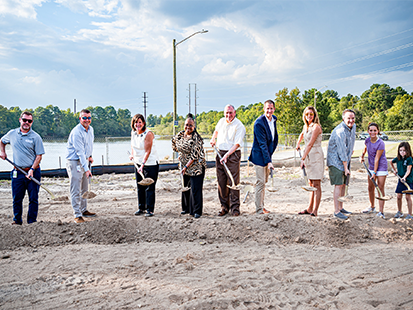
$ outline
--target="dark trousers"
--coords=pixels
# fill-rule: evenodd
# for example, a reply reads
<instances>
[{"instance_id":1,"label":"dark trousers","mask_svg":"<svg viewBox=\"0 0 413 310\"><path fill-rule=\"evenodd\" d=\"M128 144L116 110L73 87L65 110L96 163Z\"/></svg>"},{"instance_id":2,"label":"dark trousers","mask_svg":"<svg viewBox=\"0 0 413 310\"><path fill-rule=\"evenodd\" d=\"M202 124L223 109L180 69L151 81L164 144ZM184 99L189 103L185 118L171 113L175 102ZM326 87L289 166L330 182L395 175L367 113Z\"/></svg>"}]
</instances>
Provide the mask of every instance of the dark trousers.
<instances>
[{"instance_id":1,"label":"dark trousers","mask_svg":"<svg viewBox=\"0 0 413 310\"><path fill-rule=\"evenodd\" d=\"M17 170L13 170L11 173L11 179L13 202L13 211L14 215L13 220L18 224L22 224L23 202L25 195L26 189L29 196L29 205L27 217L27 223L33 223L37 221L38 209L38 201L39 185L29 179L21 172ZM36 168L33 174L33 177L40 181L41 176L41 172L40 168ZM17 178L13 178L14 171L17 171Z\"/></svg>"},{"instance_id":2,"label":"dark trousers","mask_svg":"<svg viewBox=\"0 0 413 310\"><path fill-rule=\"evenodd\" d=\"M204 177L205 177L205 169L203 169L203 173L201 175L193 176L183 175L184 183L184 187L190 187L190 190L182 192L182 201L181 199L182 206L182 210L192 215L197 214L202 215L203 207L203 193L202 193Z\"/></svg>"},{"instance_id":3,"label":"dark trousers","mask_svg":"<svg viewBox=\"0 0 413 310\"><path fill-rule=\"evenodd\" d=\"M137 184L138 204L139 210L145 211L146 210L153 213L155 204L155 188L158 176L159 170L159 164L151 166L144 166L143 171L143 175L147 178L152 178L155 182L148 186L144 186ZM135 175L137 183L143 180L140 175L137 171L135 166Z\"/></svg>"},{"instance_id":4,"label":"dark trousers","mask_svg":"<svg viewBox=\"0 0 413 310\"><path fill-rule=\"evenodd\" d=\"M231 213L240 212L240 191L231 189L226 185L238 185L240 180L240 173L241 151L237 150L228 157L226 164L234 178L235 184L233 184L224 166L220 162L218 155L216 158L216 166L218 186L218 192L222 210L225 210L226 212L231 211ZM227 151L220 150L221 157L225 155Z\"/></svg>"}]
</instances>

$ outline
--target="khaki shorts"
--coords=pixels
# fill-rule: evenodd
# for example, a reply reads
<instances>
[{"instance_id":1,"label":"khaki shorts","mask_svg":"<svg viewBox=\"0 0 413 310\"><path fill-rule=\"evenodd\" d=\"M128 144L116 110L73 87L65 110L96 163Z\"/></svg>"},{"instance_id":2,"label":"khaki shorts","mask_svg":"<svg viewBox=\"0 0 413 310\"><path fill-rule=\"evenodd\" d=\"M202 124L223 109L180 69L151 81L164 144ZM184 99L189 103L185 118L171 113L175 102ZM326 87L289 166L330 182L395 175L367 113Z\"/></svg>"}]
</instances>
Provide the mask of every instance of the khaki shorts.
<instances>
[{"instance_id":1,"label":"khaki shorts","mask_svg":"<svg viewBox=\"0 0 413 310\"><path fill-rule=\"evenodd\" d=\"M333 166L328 166L329 170L330 184L333 185L341 185L345 184L347 178L348 177L344 175L344 171L342 171L337 168Z\"/></svg>"}]
</instances>

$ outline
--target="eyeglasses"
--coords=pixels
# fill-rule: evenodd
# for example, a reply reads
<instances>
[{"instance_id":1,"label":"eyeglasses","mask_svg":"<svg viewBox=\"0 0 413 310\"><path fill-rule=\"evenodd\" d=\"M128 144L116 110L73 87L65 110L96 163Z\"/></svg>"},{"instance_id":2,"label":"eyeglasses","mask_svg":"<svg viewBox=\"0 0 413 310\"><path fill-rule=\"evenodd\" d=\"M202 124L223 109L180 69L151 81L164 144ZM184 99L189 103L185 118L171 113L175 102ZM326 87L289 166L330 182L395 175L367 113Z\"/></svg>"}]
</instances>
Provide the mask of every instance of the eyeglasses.
<instances>
[{"instance_id":1,"label":"eyeglasses","mask_svg":"<svg viewBox=\"0 0 413 310\"><path fill-rule=\"evenodd\" d=\"M88 116L90 117L87 117L83 116L82 119L85 120L91 120L92 117Z\"/></svg>"},{"instance_id":2,"label":"eyeglasses","mask_svg":"<svg viewBox=\"0 0 413 310\"><path fill-rule=\"evenodd\" d=\"M31 123L33 122L33 120L22 118L22 122L26 122Z\"/></svg>"}]
</instances>

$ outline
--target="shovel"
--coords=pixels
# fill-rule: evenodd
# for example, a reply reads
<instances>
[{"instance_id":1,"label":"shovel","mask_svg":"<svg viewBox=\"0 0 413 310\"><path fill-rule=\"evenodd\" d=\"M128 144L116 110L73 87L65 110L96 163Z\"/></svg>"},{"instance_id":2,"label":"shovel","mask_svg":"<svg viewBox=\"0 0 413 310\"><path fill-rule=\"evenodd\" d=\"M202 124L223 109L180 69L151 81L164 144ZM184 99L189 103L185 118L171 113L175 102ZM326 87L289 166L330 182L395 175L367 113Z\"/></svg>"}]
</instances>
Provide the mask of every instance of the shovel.
<instances>
[{"instance_id":1,"label":"shovel","mask_svg":"<svg viewBox=\"0 0 413 310\"><path fill-rule=\"evenodd\" d=\"M139 169L139 166L132 160L136 168L138 173L139 173L142 178L142 180L137 184L144 186L148 186L154 183L154 180L151 178L145 178L143 174ZM130 153L128 150L128 155L130 155Z\"/></svg>"},{"instance_id":2,"label":"shovel","mask_svg":"<svg viewBox=\"0 0 413 310\"><path fill-rule=\"evenodd\" d=\"M250 185L248 185L244 187L244 191L245 195L243 202L244 203L245 203L247 198L249 194L249 193L253 191L253 187Z\"/></svg>"},{"instance_id":3,"label":"shovel","mask_svg":"<svg viewBox=\"0 0 413 310\"><path fill-rule=\"evenodd\" d=\"M274 180L273 176L274 172L272 168L270 171L271 185L271 187L266 189L270 192L275 192L278 190L274 188Z\"/></svg>"},{"instance_id":4,"label":"shovel","mask_svg":"<svg viewBox=\"0 0 413 310\"><path fill-rule=\"evenodd\" d=\"M32 177L29 179L33 181L45 190L50 194L52 199L58 201L64 201L68 200L68 198L67 196L63 196L55 197L53 193L47 188L39 182L36 178ZM7 158L6 159L7 161L26 176L29 174L21 168L16 165L11 161Z\"/></svg>"},{"instance_id":5,"label":"shovel","mask_svg":"<svg viewBox=\"0 0 413 310\"><path fill-rule=\"evenodd\" d=\"M236 185L235 186L235 182L233 176L230 171L225 162L224 161L222 162L232 182L232 184L231 186L227 184L227 187L234 190L239 190L241 189L239 185L240 184ZM214 146L214 148L217 154L222 161L222 156L220 154L218 149Z\"/></svg>"},{"instance_id":6,"label":"shovel","mask_svg":"<svg viewBox=\"0 0 413 310\"><path fill-rule=\"evenodd\" d=\"M386 201L391 199L393 197L389 196L383 196L383 195L377 184L372 176L372 175L370 171L366 165L364 161L362 163L366 170L369 176L378 192L379 196L374 197L379 200L383 200Z\"/></svg>"},{"instance_id":7,"label":"shovel","mask_svg":"<svg viewBox=\"0 0 413 310\"><path fill-rule=\"evenodd\" d=\"M345 185L345 192L344 196L342 196L338 198L338 201L343 202L347 202L353 199L353 196L349 196L348 193L348 186L350 178L350 175L347 175Z\"/></svg>"},{"instance_id":8,"label":"shovel","mask_svg":"<svg viewBox=\"0 0 413 310\"><path fill-rule=\"evenodd\" d=\"M91 188L91 177L89 177L88 184L88 192L87 190L84 194L83 192L82 198L87 199L91 199L96 197L97 195L93 192L92 192L90 188ZM89 161L89 170L91 170L91 164Z\"/></svg>"},{"instance_id":9,"label":"shovel","mask_svg":"<svg viewBox=\"0 0 413 310\"><path fill-rule=\"evenodd\" d=\"M409 189L401 192L405 194L409 194L413 193L413 189L409 186L407 182L402 181L402 179L393 169L393 173L395 173L399 179L406 187L407 188Z\"/></svg>"},{"instance_id":10,"label":"shovel","mask_svg":"<svg viewBox=\"0 0 413 310\"><path fill-rule=\"evenodd\" d=\"M307 191L317 191L317 189L313 187L309 186L308 179L305 168L303 165L302 172L303 170L303 174L306 184L306 186L302 186L302 190L303 189ZM301 160L302 156L301 158L301 152L302 151L298 150L300 158Z\"/></svg>"},{"instance_id":11,"label":"shovel","mask_svg":"<svg viewBox=\"0 0 413 310\"><path fill-rule=\"evenodd\" d=\"M184 192L190 190L190 187L185 187L184 184L184 180L183 176L181 172L182 172L182 165L180 161L179 164L179 168L180 172L179 172L181 180L181 184L182 184L181 190Z\"/></svg>"}]
</instances>

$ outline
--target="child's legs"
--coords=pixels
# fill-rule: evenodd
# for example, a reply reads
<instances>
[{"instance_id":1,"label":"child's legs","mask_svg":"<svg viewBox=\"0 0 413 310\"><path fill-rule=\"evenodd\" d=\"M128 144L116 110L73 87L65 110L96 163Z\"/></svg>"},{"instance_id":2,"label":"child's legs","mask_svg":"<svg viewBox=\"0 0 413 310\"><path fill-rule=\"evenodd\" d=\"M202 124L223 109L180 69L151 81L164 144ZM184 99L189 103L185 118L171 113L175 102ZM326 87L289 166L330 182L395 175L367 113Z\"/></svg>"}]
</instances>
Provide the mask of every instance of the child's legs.
<instances>
[{"instance_id":1,"label":"child's legs","mask_svg":"<svg viewBox=\"0 0 413 310\"><path fill-rule=\"evenodd\" d=\"M411 215L412 215L412 203L411 194L406 194L406 198L408 210L408 214Z\"/></svg>"},{"instance_id":2,"label":"child's legs","mask_svg":"<svg viewBox=\"0 0 413 310\"><path fill-rule=\"evenodd\" d=\"M397 207L399 212L402 212L402 200L403 194L397 193Z\"/></svg>"}]
</instances>

